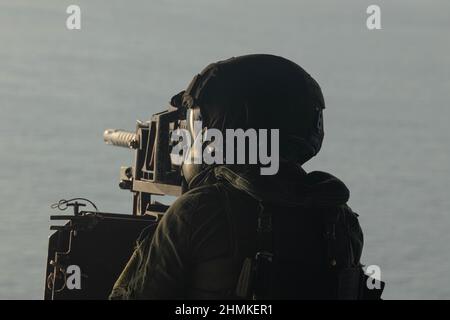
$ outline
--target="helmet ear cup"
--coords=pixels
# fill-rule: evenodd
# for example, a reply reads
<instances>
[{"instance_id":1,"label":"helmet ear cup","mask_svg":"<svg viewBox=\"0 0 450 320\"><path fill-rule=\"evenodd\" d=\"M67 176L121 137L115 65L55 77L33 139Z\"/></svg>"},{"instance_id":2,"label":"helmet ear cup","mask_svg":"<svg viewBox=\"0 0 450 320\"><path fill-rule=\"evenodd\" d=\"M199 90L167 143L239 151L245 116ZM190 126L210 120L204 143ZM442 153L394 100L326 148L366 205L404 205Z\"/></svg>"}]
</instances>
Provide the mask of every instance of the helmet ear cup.
<instances>
[{"instance_id":1,"label":"helmet ear cup","mask_svg":"<svg viewBox=\"0 0 450 320\"><path fill-rule=\"evenodd\" d=\"M284 135L282 140L280 143L280 156L286 160L294 162L302 165L312 158L320 151L324 137L323 118L323 108L316 108L314 117L312 123L307 135L298 135L294 132L289 133Z\"/></svg>"},{"instance_id":2,"label":"helmet ear cup","mask_svg":"<svg viewBox=\"0 0 450 320\"><path fill-rule=\"evenodd\" d=\"M317 110L316 114L315 125L311 131L311 132L308 139L313 151L312 157L314 156L320 151L324 137L323 111L323 108L318 107L316 110Z\"/></svg>"}]
</instances>

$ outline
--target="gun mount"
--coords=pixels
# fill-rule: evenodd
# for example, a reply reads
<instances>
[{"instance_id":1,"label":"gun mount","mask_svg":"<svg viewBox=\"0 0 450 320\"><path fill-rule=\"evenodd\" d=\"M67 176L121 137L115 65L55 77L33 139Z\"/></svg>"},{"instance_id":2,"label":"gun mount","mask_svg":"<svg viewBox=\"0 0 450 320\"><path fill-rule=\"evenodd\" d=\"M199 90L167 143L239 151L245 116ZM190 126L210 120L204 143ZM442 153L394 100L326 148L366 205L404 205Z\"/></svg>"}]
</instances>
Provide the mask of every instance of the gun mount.
<instances>
[{"instance_id":1,"label":"gun mount","mask_svg":"<svg viewBox=\"0 0 450 320\"><path fill-rule=\"evenodd\" d=\"M153 115L149 121L137 123L135 132L113 129L104 130L104 140L106 144L132 149L135 153L134 165L121 168L119 188L132 191L133 197L132 215L103 212L99 211L94 203L84 198L76 198L68 200L61 200L51 207L65 210L70 206L73 210L73 215L52 215L50 220L67 221L64 225L54 225L49 228L54 231L49 238L44 298L53 300L62 299L107 299L115 281L125 266L138 240L145 231L148 236L152 236L158 224L160 218L169 207L152 200L152 195L166 195L177 196L181 194L182 188L181 169L170 162L170 155L173 145L169 138L174 129L185 127L185 113L171 105L168 110ZM76 275L69 273L75 266L80 272L79 287L69 286L69 281ZM88 202L96 211L81 210Z\"/></svg>"}]
</instances>

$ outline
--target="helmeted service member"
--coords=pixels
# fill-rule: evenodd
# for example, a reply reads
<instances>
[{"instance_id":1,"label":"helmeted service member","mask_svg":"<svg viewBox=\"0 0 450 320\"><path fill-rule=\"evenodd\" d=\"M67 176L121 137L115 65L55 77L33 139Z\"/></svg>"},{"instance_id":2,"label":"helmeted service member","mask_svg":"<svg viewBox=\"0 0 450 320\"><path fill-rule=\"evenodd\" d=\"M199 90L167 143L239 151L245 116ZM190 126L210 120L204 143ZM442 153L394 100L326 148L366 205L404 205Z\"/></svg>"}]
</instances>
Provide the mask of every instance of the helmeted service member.
<instances>
[{"instance_id":1,"label":"helmeted service member","mask_svg":"<svg viewBox=\"0 0 450 320\"><path fill-rule=\"evenodd\" d=\"M143 239L115 286L111 295L111 299L252 299L357 299L362 297L364 279L360 262L363 244L363 235L356 214L348 207L349 191L342 181L328 173L317 171L307 173L301 166L318 153L324 136L323 121L324 99L318 83L303 69L292 61L274 55L256 54L238 57L210 64L192 80L187 89L172 99L172 104L186 110L188 128L194 136L193 120L202 121L203 129L218 129L225 136L226 129L279 129L279 171L274 175L261 175L260 164L183 164L182 171L188 190L178 198L164 215L154 235Z\"/></svg>"}]
</instances>

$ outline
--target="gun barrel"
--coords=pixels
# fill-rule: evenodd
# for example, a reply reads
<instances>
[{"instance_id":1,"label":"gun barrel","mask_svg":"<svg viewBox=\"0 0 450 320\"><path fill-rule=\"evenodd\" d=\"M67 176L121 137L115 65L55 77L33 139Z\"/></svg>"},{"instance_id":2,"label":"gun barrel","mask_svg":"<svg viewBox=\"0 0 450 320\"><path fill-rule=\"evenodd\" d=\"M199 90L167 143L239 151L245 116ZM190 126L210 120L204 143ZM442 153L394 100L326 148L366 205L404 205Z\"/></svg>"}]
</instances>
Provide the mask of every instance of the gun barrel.
<instances>
[{"instance_id":1,"label":"gun barrel","mask_svg":"<svg viewBox=\"0 0 450 320\"><path fill-rule=\"evenodd\" d=\"M106 129L103 134L104 140L105 143L111 145L127 148L135 149L138 145L137 137L135 133L119 129Z\"/></svg>"}]
</instances>

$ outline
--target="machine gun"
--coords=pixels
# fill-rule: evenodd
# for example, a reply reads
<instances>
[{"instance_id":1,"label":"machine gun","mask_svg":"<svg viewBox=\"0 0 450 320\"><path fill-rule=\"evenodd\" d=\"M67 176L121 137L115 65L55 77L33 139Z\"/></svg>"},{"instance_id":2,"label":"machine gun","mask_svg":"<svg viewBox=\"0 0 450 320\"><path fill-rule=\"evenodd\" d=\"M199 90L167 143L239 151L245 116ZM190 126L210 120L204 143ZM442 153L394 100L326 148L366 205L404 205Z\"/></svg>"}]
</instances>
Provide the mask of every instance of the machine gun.
<instances>
[{"instance_id":1,"label":"machine gun","mask_svg":"<svg viewBox=\"0 0 450 320\"><path fill-rule=\"evenodd\" d=\"M168 111L161 112L153 115L150 121L144 122L138 121L135 133L125 131L116 129L107 129L104 133L104 141L108 144L128 148L135 149L135 162L133 167L122 167L120 173L120 180L119 187L122 189L129 189L133 194L133 215L142 215L154 212L155 204L151 200L151 195L163 195L180 196L182 188L182 181L179 167L171 163L170 158L170 151L173 146L170 140L170 134L175 130L186 126L184 115L180 110L174 107L170 106Z\"/></svg>"},{"instance_id":2,"label":"machine gun","mask_svg":"<svg viewBox=\"0 0 450 320\"><path fill-rule=\"evenodd\" d=\"M121 167L119 188L132 191L133 203L132 214L123 214L100 212L91 201L81 198L60 201L52 206L63 211L72 206L74 215L51 215L50 220L69 220L65 225L50 226L50 229L55 231L49 238L44 299L107 299L116 280L125 266L133 251L137 240L144 229L151 235L155 230L159 220L169 206L153 201L152 195L163 195L180 196L183 187L180 168L170 162L170 155L173 145L170 139L171 133L178 128L185 128L185 112L170 105L168 110L153 115L149 121L144 122L138 121L135 132L113 129L107 129L104 133L104 141L108 144L132 149L136 152L133 166ZM90 203L94 210L82 210L86 203Z\"/></svg>"}]
</instances>

